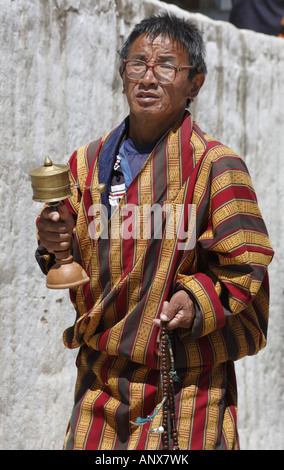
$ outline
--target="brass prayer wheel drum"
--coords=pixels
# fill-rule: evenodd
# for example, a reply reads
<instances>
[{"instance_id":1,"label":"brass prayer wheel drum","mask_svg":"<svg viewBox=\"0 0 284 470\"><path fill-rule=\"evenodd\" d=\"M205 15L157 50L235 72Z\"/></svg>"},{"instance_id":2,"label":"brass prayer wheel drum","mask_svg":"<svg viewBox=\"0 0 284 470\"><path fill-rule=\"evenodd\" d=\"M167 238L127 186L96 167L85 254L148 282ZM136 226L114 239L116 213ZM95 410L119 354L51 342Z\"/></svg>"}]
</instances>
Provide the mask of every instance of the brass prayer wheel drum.
<instances>
[{"instance_id":1,"label":"brass prayer wheel drum","mask_svg":"<svg viewBox=\"0 0 284 470\"><path fill-rule=\"evenodd\" d=\"M29 172L31 178L33 193L33 200L40 202L46 203L59 202L72 196L69 178L69 165L54 164L49 157L46 157L43 166L34 169Z\"/></svg>"}]
</instances>

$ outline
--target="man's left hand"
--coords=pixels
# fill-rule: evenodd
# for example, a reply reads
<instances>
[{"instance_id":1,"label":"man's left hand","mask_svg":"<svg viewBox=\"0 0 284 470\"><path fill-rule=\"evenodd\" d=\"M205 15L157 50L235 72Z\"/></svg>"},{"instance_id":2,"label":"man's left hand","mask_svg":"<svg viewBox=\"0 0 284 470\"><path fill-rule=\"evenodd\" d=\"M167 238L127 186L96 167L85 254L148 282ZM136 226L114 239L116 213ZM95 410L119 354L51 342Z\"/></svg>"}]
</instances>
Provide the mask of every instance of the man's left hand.
<instances>
[{"instance_id":1,"label":"man's left hand","mask_svg":"<svg viewBox=\"0 0 284 470\"><path fill-rule=\"evenodd\" d=\"M160 319L153 320L153 322L156 326L160 327L162 322L167 322L167 329L172 330L178 328L184 328L189 329L192 325L195 315L195 311L194 304L187 292L182 289L174 294L171 298L169 302L167 301L164 302L160 316Z\"/></svg>"}]
</instances>

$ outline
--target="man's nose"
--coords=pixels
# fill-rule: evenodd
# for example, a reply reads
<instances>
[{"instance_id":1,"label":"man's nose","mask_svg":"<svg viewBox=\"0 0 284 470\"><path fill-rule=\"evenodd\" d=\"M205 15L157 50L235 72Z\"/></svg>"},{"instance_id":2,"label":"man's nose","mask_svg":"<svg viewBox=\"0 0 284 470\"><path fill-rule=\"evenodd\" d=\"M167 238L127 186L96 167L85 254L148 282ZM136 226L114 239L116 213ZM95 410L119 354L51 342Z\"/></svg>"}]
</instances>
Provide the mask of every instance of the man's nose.
<instances>
[{"instance_id":1,"label":"man's nose","mask_svg":"<svg viewBox=\"0 0 284 470\"><path fill-rule=\"evenodd\" d=\"M149 66L148 64L148 67L143 78L141 79L141 83L142 83L149 86L149 85L153 84L157 85L158 84L158 80L156 78L154 74L153 66Z\"/></svg>"}]
</instances>

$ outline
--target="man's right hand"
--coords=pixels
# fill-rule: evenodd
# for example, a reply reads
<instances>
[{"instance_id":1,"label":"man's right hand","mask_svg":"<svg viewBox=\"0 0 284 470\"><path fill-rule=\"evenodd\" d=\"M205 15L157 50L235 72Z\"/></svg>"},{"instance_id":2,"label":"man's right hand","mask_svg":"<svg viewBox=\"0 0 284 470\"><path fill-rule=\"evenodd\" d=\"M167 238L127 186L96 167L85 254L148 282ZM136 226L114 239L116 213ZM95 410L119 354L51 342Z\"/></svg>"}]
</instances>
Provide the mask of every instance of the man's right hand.
<instances>
[{"instance_id":1,"label":"man's right hand","mask_svg":"<svg viewBox=\"0 0 284 470\"><path fill-rule=\"evenodd\" d=\"M55 210L53 207L46 207L42 212L37 222L38 234L41 245L44 246L49 253L55 253L57 259L64 259L68 254L72 241L72 237L74 225L74 220L72 215L65 204L59 204Z\"/></svg>"}]
</instances>

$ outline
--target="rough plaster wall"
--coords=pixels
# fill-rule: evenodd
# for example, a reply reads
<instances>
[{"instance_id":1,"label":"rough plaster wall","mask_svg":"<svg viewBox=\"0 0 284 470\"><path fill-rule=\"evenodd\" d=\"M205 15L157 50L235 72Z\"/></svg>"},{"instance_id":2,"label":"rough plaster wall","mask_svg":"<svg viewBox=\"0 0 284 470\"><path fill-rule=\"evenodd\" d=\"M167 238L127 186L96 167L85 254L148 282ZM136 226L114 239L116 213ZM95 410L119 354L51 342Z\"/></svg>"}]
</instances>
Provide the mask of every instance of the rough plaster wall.
<instances>
[{"instance_id":1,"label":"rough plaster wall","mask_svg":"<svg viewBox=\"0 0 284 470\"><path fill-rule=\"evenodd\" d=\"M1 217L0 257L1 315L0 344L1 349L0 376L0 449L60 449L72 406L75 377L75 351L65 350L61 339L63 330L74 322L74 314L66 291L50 291L45 286L45 281L34 261L35 237L34 220L42 205L33 202L28 172L32 168L41 165L46 154L59 163L65 161L74 149L92 140L118 124L128 111L121 90L116 52L125 36L136 22L145 16L165 9L195 20L203 31L207 42L209 72L207 81L198 99L192 106L192 112L202 128L240 153L247 162L276 254L271 270L271 317L267 348L257 356L241 360L236 364L239 387L239 428L242 449L279 449L283 448L283 274L283 210L284 188L282 176L284 139L284 99L282 85L284 54L283 40L237 29L226 23L212 21L202 15L191 15L173 6L156 1L124 0L0 0L0 16L1 20L0 91L1 102L0 131L2 150L0 179Z\"/></svg>"}]
</instances>

